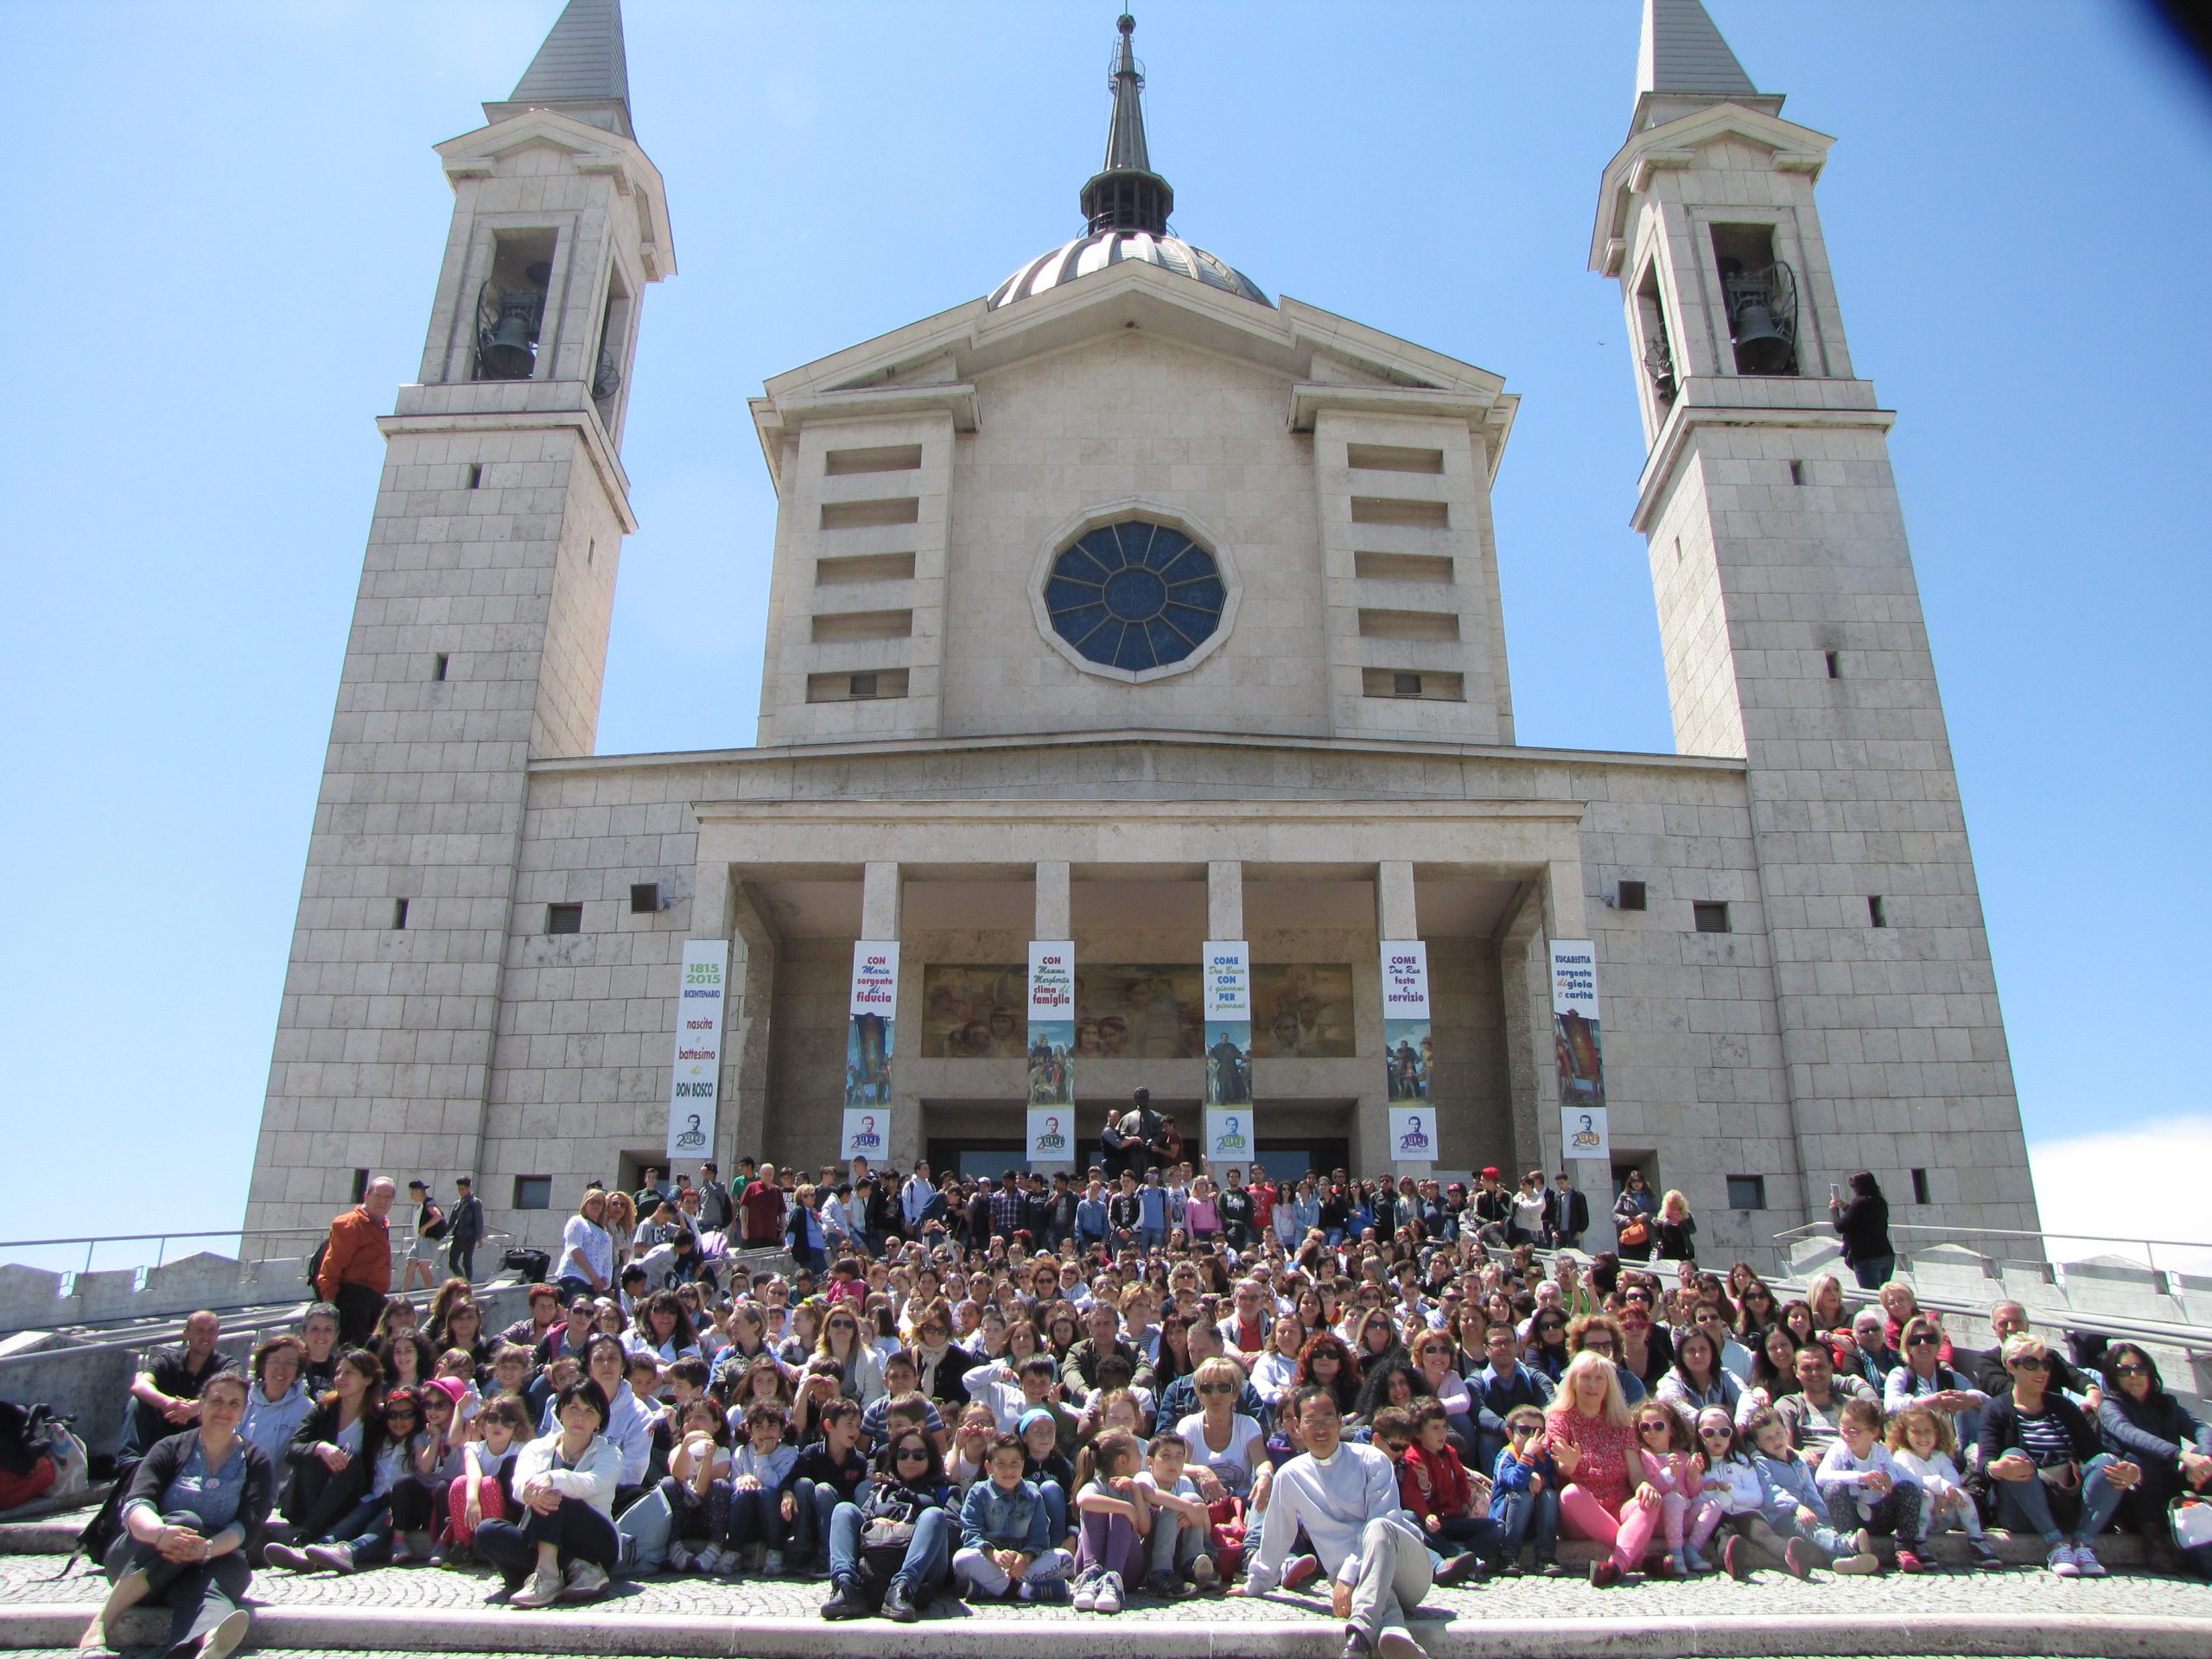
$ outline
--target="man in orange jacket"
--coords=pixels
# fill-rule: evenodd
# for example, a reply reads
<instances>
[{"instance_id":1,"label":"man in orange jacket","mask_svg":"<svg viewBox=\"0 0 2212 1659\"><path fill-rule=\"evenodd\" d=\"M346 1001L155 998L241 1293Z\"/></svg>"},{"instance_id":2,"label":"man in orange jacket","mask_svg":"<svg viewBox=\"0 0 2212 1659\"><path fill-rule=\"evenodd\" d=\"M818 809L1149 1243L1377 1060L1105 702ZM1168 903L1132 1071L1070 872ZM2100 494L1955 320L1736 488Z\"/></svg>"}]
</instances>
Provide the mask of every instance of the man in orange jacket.
<instances>
[{"instance_id":1,"label":"man in orange jacket","mask_svg":"<svg viewBox=\"0 0 2212 1659\"><path fill-rule=\"evenodd\" d=\"M340 1312L340 1344L346 1347L360 1346L372 1333L391 1287L391 1254L387 1216L395 1200L396 1186L391 1179L379 1177L369 1182L359 1204L334 1219L315 1286L322 1300L334 1305Z\"/></svg>"}]
</instances>

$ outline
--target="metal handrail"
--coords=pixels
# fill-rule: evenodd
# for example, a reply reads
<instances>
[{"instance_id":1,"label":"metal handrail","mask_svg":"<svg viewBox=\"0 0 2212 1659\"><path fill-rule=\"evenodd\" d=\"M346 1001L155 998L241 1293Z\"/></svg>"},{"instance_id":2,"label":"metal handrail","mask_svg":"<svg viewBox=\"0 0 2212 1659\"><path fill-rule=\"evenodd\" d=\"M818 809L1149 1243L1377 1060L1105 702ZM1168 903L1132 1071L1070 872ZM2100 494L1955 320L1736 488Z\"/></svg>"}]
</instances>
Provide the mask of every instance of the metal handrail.
<instances>
[{"instance_id":1,"label":"metal handrail","mask_svg":"<svg viewBox=\"0 0 2212 1659\"><path fill-rule=\"evenodd\" d=\"M131 1269L142 1276L165 1264L168 1243L174 1241L204 1240L237 1240L239 1247L236 1259L242 1264L248 1259L243 1244L248 1236L261 1240L325 1238L330 1230L327 1226L293 1228L251 1227L125 1235L73 1236L50 1238L0 1241L0 1251L85 1245L85 1266L79 1269L62 1269L65 1295L73 1294L77 1277L92 1273L95 1253L99 1245L156 1242L157 1247L155 1262ZM396 1265L410 1253L412 1239L396 1236L391 1242ZM516 1235L500 1231L486 1231L479 1243L493 1246L499 1241L512 1242ZM261 1253L256 1260L272 1259Z\"/></svg>"},{"instance_id":2,"label":"metal handrail","mask_svg":"<svg viewBox=\"0 0 2212 1659\"><path fill-rule=\"evenodd\" d=\"M1888 1229L1891 1233L1938 1234L1953 1236L2032 1239L2040 1243L2055 1240L2069 1240L2092 1243L2114 1243L2142 1246L2146 1251L2146 1267L2157 1272L2154 1250L2158 1247L2212 1253L2212 1240L2178 1241L2061 1231L2016 1230L1991 1227L1965 1228L1927 1224L1892 1223ZM1771 1236L1777 1245L1798 1238L1816 1236L1834 1236L1832 1223L1809 1223Z\"/></svg>"}]
</instances>

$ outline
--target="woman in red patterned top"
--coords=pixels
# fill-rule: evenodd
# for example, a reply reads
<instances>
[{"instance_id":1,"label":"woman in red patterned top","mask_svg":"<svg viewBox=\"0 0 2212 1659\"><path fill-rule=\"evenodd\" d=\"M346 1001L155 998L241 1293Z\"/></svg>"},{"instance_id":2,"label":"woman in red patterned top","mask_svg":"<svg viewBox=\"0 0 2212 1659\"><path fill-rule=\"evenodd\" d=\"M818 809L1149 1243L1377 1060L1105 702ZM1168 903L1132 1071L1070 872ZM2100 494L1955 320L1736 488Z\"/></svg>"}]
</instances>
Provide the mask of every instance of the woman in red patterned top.
<instances>
[{"instance_id":1,"label":"woman in red patterned top","mask_svg":"<svg viewBox=\"0 0 2212 1659\"><path fill-rule=\"evenodd\" d=\"M1599 1588L1617 1584L1624 1573L1639 1566L1662 1516L1657 1492L1649 1485L1632 1421L1612 1363L1600 1354L1586 1351L1574 1356L1562 1377L1557 1400L1547 1414L1547 1444L1566 1486L1560 1494L1561 1523L1567 1533L1611 1547L1611 1554L1592 1564L1591 1583Z\"/></svg>"}]
</instances>

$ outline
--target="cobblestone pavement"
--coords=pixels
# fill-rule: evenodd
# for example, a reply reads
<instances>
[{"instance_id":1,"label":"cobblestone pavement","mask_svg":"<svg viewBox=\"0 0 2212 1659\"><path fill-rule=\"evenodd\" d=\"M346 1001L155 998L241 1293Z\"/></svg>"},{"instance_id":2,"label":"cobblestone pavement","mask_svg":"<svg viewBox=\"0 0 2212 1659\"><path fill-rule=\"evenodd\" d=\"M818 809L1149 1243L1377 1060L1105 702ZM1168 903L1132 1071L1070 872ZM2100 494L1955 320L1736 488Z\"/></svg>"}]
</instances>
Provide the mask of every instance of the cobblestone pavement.
<instances>
[{"instance_id":1,"label":"cobblestone pavement","mask_svg":"<svg viewBox=\"0 0 2212 1659\"><path fill-rule=\"evenodd\" d=\"M1503 1619L1642 1617L1724 1618L1732 1614L1853 1615L1885 1619L1944 1614L1980 1614L2031 1619L2042 1614L2212 1618L2212 1584L2119 1571L2101 1580L2066 1580L2037 1568L2016 1568L1997 1574L1948 1569L1907 1579L1891 1572L1871 1579L1840 1580L1823 1573L1805 1583L1770 1571L1739 1585L1719 1575L1683 1581L1637 1581L1601 1592L1581 1580L1508 1579L1475 1588L1433 1590L1422 1606L1422 1618ZM263 1605L475 1610L494 1605L499 1581L487 1571L388 1567L340 1577L264 1571L255 1574L252 1598ZM819 1581L664 1575L622 1585L596 1605L602 1616L618 1610L704 1618L804 1618L815 1616L827 1588ZM1325 1618L1326 1599L1280 1593L1262 1599L1210 1595L1173 1603L1135 1595L1116 1622L1166 1619L1209 1621L1280 1620L1302 1609ZM58 1581L54 1557L0 1557L0 1605L90 1602L104 1594L103 1582L81 1561ZM982 1609L994 1618L1091 1625L1096 1618L1070 1610L990 1603ZM971 1611L964 1604L941 1596L929 1616L933 1621L956 1621Z\"/></svg>"}]
</instances>

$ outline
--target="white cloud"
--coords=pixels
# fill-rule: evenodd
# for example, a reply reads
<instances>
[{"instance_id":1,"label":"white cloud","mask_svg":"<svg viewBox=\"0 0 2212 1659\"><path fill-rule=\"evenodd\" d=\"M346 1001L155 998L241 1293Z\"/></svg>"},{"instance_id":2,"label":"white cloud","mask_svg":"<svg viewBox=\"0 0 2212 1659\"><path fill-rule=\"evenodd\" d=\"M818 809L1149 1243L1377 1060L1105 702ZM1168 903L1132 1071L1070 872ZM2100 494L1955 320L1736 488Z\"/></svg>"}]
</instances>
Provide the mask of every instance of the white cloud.
<instances>
[{"instance_id":1,"label":"white cloud","mask_svg":"<svg viewBox=\"0 0 2212 1659\"><path fill-rule=\"evenodd\" d=\"M2145 1259L2144 1247L2083 1241L2068 1235L2068 1228L2089 1235L2137 1235L2153 1239L2202 1242L2196 1250L2158 1249L2154 1260L2158 1267L2212 1272L2212 1116L2197 1114L2144 1122L2123 1130L2031 1143L2029 1151L2044 1230L2051 1236L2053 1259L2107 1254Z\"/></svg>"}]
</instances>

